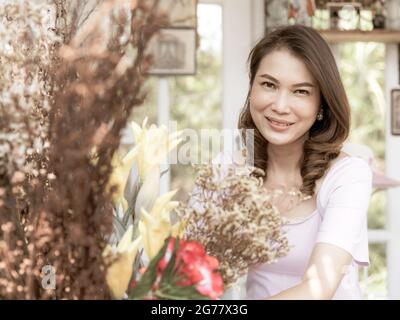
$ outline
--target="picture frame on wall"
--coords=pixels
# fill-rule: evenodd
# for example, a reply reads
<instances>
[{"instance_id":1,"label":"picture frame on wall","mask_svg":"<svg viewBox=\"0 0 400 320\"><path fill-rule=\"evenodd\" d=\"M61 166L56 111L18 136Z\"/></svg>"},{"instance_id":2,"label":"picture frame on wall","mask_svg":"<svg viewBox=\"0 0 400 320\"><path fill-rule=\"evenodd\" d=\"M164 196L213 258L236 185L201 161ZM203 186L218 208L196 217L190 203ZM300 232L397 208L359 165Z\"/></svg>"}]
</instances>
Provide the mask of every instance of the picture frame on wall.
<instances>
[{"instance_id":1,"label":"picture frame on wall","mask_svg":"<svg viewBox=\"0 0 400 320\"><path fill-rule=\"evenodd\" d=\"M148 73L150 75L166 76L187 75L195 75L197 66L196 59L196 29L190 28L162 28L160 32L153 37L150 42L146 53L152 55L152 63Z\"/></svg>"},{"instance_id":2,"label":"picture frame on wall","mask_svg":"<svg viewBox=\"0 0 400 320\"><path fill-rule=\"evenodd\" d=\"M400 135L400 88L396 89L392 89L391 94L391 131L392 135Z\"/></svg>"},{"instance_id":3,"label":"picture frame on wall","mask_svg":"<svg viewBox=\"0 0 400 320\"><path fill-rule=\"evenodd\" d=\"M164 27L173 28L197 28L197 0L163 0L159 2L159 8L160 12L164 12L168 15L169 25Z\"/></svg>"}]
</instances>

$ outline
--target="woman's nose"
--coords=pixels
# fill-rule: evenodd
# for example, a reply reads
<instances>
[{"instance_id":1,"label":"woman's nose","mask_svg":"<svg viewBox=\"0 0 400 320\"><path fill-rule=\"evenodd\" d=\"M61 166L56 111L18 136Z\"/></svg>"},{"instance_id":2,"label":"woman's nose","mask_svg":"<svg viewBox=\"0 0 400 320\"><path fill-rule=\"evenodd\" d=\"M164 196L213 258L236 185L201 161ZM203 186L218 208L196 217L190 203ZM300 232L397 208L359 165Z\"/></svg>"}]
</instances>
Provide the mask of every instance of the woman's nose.
<instances>
[{"instance_id":1,"label":"woman's nose","mask_svg":"<svg viewBox=\"0 0 400 320\"><path fill-rule=\"evenodd\" d=\"M288 93L282 90L277 92L275 101L274 102L272 105L272 110L273 110L278 113L287 113L289 110L289 100Z\"/></svg>"}]
</instances>

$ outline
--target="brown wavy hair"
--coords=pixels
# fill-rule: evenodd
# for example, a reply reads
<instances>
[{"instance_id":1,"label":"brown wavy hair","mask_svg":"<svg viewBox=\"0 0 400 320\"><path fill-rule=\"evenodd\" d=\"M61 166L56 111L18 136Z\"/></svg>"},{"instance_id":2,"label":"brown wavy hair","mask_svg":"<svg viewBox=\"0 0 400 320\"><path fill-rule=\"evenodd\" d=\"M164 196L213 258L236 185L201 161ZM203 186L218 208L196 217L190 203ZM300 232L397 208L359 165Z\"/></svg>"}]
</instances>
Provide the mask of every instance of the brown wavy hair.
<instances>
[{"instance_id":1,"label":"brown wavy hair","mask_svg":"<svg viewBox=\"0 0 400 320\"><path fill-rule=\"evenodd\" d=\"M339 155L343 142L347 139L350 128L350 109L348 101L334 57L328 45L318 32L312 28L298 25L277 28L264 36L251 51L248 59L249 67L250 86L244 107L239 116L239 129L254 129L254 145L246 145L246 130L242 130L242 139L249 152L254 152L254 165L266 172L268 163L267 148L268 142L261 134L255 125L250 113L250 93L253 82L261 61L265 56L274 50L287 49L294 55L302 60L318 84L321 94L321 105L323 109L323 119L315 122L309 131L309 138L305 141L301 160L302 192L307 195L314 195L316 181L324 175L331 161Z\"/></svg>"}]
</instances>

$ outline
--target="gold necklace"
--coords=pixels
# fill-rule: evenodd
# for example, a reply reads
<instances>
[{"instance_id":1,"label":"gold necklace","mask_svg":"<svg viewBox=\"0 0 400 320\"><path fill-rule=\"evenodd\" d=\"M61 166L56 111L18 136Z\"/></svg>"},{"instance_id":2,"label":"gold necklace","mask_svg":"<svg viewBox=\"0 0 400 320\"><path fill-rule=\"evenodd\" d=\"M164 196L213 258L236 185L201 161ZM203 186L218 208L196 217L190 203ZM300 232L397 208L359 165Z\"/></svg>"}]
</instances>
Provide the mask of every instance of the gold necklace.
<instances>
[{"instance_id":1,"label":"gold necklace","mask_svg":"<svg viewBox=\"0 0 400 320\"><path fill-rule=\"evenodd\" d=\"M284 211L287 212L298 206L303 202L310 199L312 197L302 193L299 188L292 188L288 190L284 190L283 188L275 188L271 189L265 188L266 192L271 198L272 204L276 207L284 207Z\"/></svg>"}]
</instances>

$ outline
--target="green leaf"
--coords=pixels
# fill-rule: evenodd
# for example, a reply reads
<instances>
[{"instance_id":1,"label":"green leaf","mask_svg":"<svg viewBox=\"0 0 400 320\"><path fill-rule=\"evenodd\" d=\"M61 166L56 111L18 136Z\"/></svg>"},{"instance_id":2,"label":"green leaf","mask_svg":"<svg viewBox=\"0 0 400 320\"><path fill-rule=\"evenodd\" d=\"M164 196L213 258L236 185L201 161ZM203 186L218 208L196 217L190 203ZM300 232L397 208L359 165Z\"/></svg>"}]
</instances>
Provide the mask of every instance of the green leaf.
<instances>
[{"instance_id":1,"label":"green leaf","mask_svg":"<svg viewBox=\"0 0 400 320\"><path fill-rule=\"evenodd\" d=\"M161 259L165 254L170 239L166 239L165 244L159 252L150 262L148 267L138 283L129 293L129 299L138 300L144 299L151 289L157 277L157 271L156 269L158 264Z\"/></svg>"},{"instance_id":2,"label":"green leaf","mask_svg":"<svg viewBox=\"0 0 400 320\"><path fill-rule=\"evenodd\" d=\"M174 285L172 286L166 286L161 288L156 292L156 296L160 299L175 300L209 300L209 297L201 295L197 290L195 286L184 286Z\"/></svg>"},{"instance_id":3,"label":"green leaf","mask_svg":"<svg viewBox=\"0 0 400 320\"><path fill-rule=\"evenodd\" d=\"M124 233L125 233L126 229L126 228L122 221L116 216L114 216L114 227L116 232L117 240L119 241Z\"/></svg>"},{"instance_id":4,"label":"green leaf","mask_svg":"<svg viewBox=\"0 0 400 320\"><path fill-rule=\"evenodd\" d=\"M126 183L124 190L124 197L127 201L129 207L134 207L139 190L141 186L142 182L138 173L138 169L136 163L134 162L130 170L127 182Z\"/></svg>"}]
</instances>

